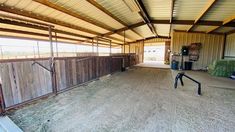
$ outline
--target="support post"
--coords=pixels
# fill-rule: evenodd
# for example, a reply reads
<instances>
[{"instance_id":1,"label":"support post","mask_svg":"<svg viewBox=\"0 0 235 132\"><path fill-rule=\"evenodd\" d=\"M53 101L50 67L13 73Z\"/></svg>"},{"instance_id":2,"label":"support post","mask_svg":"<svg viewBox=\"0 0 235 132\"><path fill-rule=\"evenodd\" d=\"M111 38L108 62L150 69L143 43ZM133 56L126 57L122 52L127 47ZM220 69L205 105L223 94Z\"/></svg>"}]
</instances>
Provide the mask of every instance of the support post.
<instances>
[{"instance_id":1,"label":"support post","mask_svg":"<svg viewBox=\"0 0 235 132\"><path fill-rule=\"evenodd\" d=\"M57 36L57 32L55 30L55 35L56 47L56 56L58 57L59 56L58 51L58 45Z\"/></svg>"},{"instance_id":2,"label":"support post","mask_svg":"<svg viewBox=\"0 0 235 132\"><path fill-rule=\"evenodd\" d=\"M94 39L92 37L92 52L94 55Z\"/></svg>"},{"instance_id":3,"label":"support post","mask_svg":"<svg viewBox=\"0 0 235 132\"><path fill-rule=\"evenodd\" d=\"M1 54L1 59L3 59L3 53L2 46L0 46Z\"/></svg>"},{"instance_id":4,"label":"support post","mask_svg":"<svg viewBox=\"0 0 235 132\"><path fill-rule=\"evenodd\" d=\"M4 99L3 94L2 88L2 84L0 82L0 106L1 104L0 109L0 114L4 113L5 112L5 108L6 108Z\"/></svg>"},{"instance_id":5,"label":"support post","mask_svg":"<svg viewBox=\"0 0 235 132\"><path fill-rule=\"evenodd\" d=\"M99 54L98 45L99 47L98 42L98 37L96 38L97 40L96 39L97 45L96 43L97 46L97 56Z\"/></svg>"},{"instance_id":6,"label":"support post","mask_svg":"<svg viewBox=\"0 0 235 132\"><path fill-rule=\"evenodd\" d=\"M37 46L38 58L40 58L40 51L39 46L39 42L37 40Z\"/></svg>"},{"instance_id":7,"label":"support post","mask_svg":"<svg viewBox=\"0 0 235 132\"><path fill-rule=\"evenodd\" d=\"M110 46L109 44L110 52L110 57L112 53L111 49L112 47L111 43L112 41L110 39Z\"/></svg>"},{"instance_id":8,"label":"support post","mask_svg":"<svg viewBox=\"0 0 235 132\"><path fill-rule=\"evenodd\" d=\"M125 40L126 42L125 37L126 39L125 33L125 29L124 31L124 45L123 43L124 49L123 47L124 52L123 52L125 55L125 42L126 44Z\"/></svg>"},{"instance_id":9,"label":"support post","mask_svg":"<svg viewBox=\"0 0 235 132\"><path fill-rule=\"evenodd\" d=\"M53 27L49 26L49 36L50 46L51 52L50 67L51 73L52 85L52 89L53 93L57 94L56 78L55 71L54 56L53 48L53 44L52 40L53 42L52 37L52 29L51 28Z\"/></svg>"}]
</instances>

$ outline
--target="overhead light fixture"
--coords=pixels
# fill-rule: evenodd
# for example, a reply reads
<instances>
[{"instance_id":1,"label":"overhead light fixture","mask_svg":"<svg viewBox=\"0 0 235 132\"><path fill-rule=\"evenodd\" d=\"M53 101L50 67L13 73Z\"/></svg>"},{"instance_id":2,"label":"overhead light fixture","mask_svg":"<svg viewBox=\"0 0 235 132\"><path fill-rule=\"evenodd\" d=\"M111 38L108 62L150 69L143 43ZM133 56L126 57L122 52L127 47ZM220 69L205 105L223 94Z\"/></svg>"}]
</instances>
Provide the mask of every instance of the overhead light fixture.
<instances>
[{"instance_id":1,"label":"overhead light fixture","mask_svg":"<svg viewBox=\"0 0 235 132\"><path fill-rule=\"evenodd\" d=\"M127 7L132 11L130 12L138 12L136 13L140 12L140 10L137 4L136 4L135 0L123 0L123 1Z\"/></svg>"}]
</instances>

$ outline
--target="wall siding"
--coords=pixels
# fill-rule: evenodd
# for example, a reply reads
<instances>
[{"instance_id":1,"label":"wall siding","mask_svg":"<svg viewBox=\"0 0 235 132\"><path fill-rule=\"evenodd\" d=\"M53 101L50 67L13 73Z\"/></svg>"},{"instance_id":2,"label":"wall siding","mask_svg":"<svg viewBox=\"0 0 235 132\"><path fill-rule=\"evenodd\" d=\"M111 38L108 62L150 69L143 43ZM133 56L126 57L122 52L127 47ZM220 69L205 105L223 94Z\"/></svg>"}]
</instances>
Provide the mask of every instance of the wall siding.
<instances>
[{"instance_id":1,"label":"wall siding","mask_svg":"<svg viewBox=\"0 0 235 132\"><path fill-rule=\"evenodd\" d=\"M225 59L235 59L235 33L232 34L228 35L227 35L226 39L225 54Z\"/></svg>"},{"instance_id":2,"label":"wall siding","mask_svg":"<svg viewBox=\"0 0 235 132\"><path fill-rule=\"evenodd\" d=\"M200 55L199 60L193 63L193 69L196 70L200 69L204 69L215 60L221 59L223 50L224 37L223 35L219 35L200 33L195 33L177 32L173 32L172 42L171 49L172 53L177 52L175 53L179 53L183 45L188 45L192 43L202 43L202 47L200 51Z\"/></svg>"}]
</instances>

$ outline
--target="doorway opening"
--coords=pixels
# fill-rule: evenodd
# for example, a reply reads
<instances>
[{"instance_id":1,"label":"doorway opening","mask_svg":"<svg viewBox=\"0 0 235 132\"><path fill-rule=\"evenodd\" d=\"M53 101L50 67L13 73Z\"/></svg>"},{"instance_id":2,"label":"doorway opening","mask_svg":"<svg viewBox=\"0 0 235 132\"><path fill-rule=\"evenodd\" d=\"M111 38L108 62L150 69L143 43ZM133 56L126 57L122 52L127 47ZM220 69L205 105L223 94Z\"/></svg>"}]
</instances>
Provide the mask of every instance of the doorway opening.
<instances>
[{"instance_id":1,"label":"doorway opening","mask_svg":"<svg viewBox=\"0 0 235 132\"><path fill-rule=\"evenodd\" d=\"M159 42L157 43L145 43L144 48L144 63L143 63L138 66L148 67L165 68L170 68L170 66L166 64L168 53L167 52L170 46L168 46L168 43L164 42Z\"/></svg>"}]
</instances>

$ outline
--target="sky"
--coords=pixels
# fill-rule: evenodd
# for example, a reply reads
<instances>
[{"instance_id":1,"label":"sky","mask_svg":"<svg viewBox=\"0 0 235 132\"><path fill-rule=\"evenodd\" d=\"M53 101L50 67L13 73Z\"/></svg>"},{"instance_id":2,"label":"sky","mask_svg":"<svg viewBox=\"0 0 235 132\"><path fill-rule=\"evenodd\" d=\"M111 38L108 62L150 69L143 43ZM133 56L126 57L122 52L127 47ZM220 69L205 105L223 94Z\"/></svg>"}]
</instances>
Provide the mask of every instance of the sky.
<instances>
[{"instance_id":1,"label":"sky","mask_svg":"<svg viewBox=\"0 0 235 132\"><path fill-rule=\"evenodd\" d=\"M18 53L23 53L21 52L28 53L33 53L35 52L46 53L50 52L50 43L45 41L27 40L11 38L0 38L0 50L1 50L3 54L7 52ZM79 45L62 43L58 43L58 52L92 52L92 46ZM109 52L109 48L99 47L99 52L104 52L108 53ZM119 52L122 50L114 48L113 47L112 52ZM53 47L54 51L56 51L56 45L54 42ZM38 49L37 42L39 46L39 51ZM95 48L94 48L95 50L97 49Z\"/></svg>"}]
</instances>

